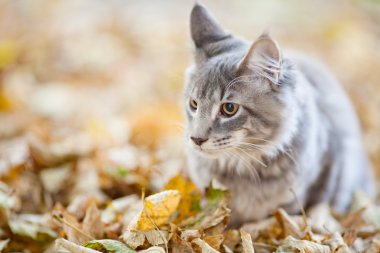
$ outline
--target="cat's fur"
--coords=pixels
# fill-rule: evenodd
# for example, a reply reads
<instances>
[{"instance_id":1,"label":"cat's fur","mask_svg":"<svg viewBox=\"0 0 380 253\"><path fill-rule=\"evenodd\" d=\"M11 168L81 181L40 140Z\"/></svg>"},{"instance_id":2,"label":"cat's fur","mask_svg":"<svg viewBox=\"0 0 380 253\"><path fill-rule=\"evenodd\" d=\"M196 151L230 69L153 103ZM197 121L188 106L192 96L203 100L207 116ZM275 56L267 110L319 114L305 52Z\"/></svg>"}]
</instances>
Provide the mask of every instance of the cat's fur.
<instances>
[{"instance_id":1,"label":"cat's fur","mask_svg":"<svg viewBox=\"0 0 380 253\"><path fill-rule=\"evenodd\" d=\"M191 33L195 48L195 64L188 69L185 93L185 109L187 118L186 135L188 146L189 175L201 187L205 187L212 178L216 178L231 190L232 223L238 224L263 218L271 214L275 209L282 207L290 213L299 212L300 207L295 198L295 194L305 207L324 201L329 203L339 210L344 210L349 205L353 191L359 189L373 194L373 178L367 156L363 149L358 119L347 96L335 79L323 66L305 57L281 52L275 41L267 33L260 36L252 45L244 40L225 32L205 7L196 3L191 14ZM220 105L226 102L232 102L239 105L238 113L229 119L220 114ZM200 146L191 141L191 137L209 139ZM190 108L189 101L192 97L197 103L196 112Z\"/></svg>"}]
</instances>

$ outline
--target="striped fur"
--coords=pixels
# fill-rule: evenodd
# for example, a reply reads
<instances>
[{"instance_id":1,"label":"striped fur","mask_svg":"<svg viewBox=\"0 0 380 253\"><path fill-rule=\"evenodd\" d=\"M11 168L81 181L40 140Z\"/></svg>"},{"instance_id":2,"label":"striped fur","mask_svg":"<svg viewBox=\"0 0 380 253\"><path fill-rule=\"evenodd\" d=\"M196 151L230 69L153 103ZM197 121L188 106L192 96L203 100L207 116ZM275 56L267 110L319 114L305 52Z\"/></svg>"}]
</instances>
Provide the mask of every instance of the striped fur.
<instances>
[{"instance_id":1,"label":"striped fur","mask_svg":"<svg viewBox=\"0 0 380 253\"><path fill-rule=\"evenodd\" d=\"M187 121L186 131L189 174L200 187L205 187L212 178L216 178L230 188L232 197L230 205L232 209L232 220L235 225L264 218L273 212L276 208L281 207L292 213L299 212L300 207L295 200L294 191L303 205L307 207L320 202L328 202L339 210L345 210L349 204L353 191L359 189L373 194L373 178L368 160L362 146L360 129L357 117L346 94L337 82L323 66L303 56L280 52L278 46L268 35L264 34L251 46L244 40L226 33L206 9L197 3L192 11L191 20L191 32L195 47L195 64L187 70L184 102ZM220 105L226 102L239 104L239 110L232 118L226 118L220 112ZM200 146L194 144L189 137L208 139ZM197 111L192 110L189 105L189 99L194 99L198 105Z\"/></svg>"}]
</instances>

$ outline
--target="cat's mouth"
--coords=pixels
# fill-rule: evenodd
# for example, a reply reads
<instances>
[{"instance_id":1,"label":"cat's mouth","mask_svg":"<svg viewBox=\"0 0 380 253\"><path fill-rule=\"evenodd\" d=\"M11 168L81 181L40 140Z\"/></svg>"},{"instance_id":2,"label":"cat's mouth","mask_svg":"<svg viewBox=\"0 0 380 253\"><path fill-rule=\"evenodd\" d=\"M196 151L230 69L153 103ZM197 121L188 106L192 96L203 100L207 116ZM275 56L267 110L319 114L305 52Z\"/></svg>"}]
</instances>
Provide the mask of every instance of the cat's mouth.
<instances>
[{"instance_id":1,"label":"cat's mouth","mask_svg":"<svg viewBox=\"0 0 380 253\"><path fill-rule=\"evenodd\" d=\"M229 149L231 148L227 147L223 148L219 147L211 147L204 145L191 145L194 150L198 152L197 153L205 157L212 158L217 158L223 155Z\"/></svg>"}]
</instances>

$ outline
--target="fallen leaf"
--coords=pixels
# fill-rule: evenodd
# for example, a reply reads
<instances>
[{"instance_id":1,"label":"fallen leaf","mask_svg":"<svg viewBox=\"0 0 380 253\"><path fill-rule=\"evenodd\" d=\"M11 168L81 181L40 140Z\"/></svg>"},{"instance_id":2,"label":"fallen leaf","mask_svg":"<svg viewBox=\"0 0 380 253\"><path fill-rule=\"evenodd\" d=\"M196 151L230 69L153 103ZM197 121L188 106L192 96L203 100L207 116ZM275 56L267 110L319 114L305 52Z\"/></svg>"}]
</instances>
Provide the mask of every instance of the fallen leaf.
<instances>
[{"instance_id":1,"label":"fallen leaf","mask_svg":"<svg viewBox=\"0 0 380 253\"><path fill-rule=\"evenodd\" d=\"M89 248L97 250L103 252L122 253L135 253L137 252L131 249L126 245L119 241L106 239L102 239L104 240L96 240L84 243L83 246Z\"/></svg>"},{"instance_id":2,"label":"fallen leaf","mask_svg":"<svg viewBox=\"0 0 380 253\"><path fill-rule=\"evenodd\" d=\"M325 245L317 244L317 243L305 240L300 240L296 239L291 236L290 236L285 239L277 249L276 252L278 253L282 253L286 252L291 253L312 253L316 252L321 253L330 253L331 251L329 247Z\"/></svg>"},{"instance_id":3,"label":"fallen leaf","mask_svg":"<svg viewBox=\"0 0 380 253\"><path fill-rule=\"evenodd\" d=\"M338 221L331 215L331 210L327 203L322 203L317 205L310 208L307 213L309 218L310 218L310 222L309 222L313 229L313 231L318 231L319 233L323 233L327 231L338 231L338 232L342 231L342 227Z\"/></svg>"},{"instance_id":4,"label":"fallen leaf","mask_svg":"<svg viewBox=\"0 0 380 253\"><path fill-rule=\"evenodd\" d=\"M137 195L133 194L121 198L115 199L112 201L107 203L107 207L101 211L101 218L102 222L106 224L122 220L122 222L129 222L142 209L142 205L141 200Z\"/></svg>"},{"instance_id":5,"label":"fallen leaf","mask_svg":"<svg viewBox=\"0 0 380 253\"><path fill-rule=\"evenodd\" d=\"M204 241L213 248L218 251L220 251L221 244L222 244L224 240L224 236L221 234L217 234L219 235L215 235L205 236L203 239Z\"/></svg>"},{"instance_id":6,"label":"fallen leaf","mask_svg":"<svg viewBox=\"0 0 380 253\"><path fill-rule=\"evenodd\" d=\"M348 229L344 232L343 237L344 242L346 243L348 247L352 247L354 245L355 241L356 240L358 235L357 230L352 228L353 229Z\"/></svg>"},{"instance_id":7,"label":"fallen leaf","mask_svg":"<svg viewBox=\"0 0 380 253\"><path fill-rule=\"evenodd\" d=\"M191 240L200 237L199 231L195 231L199 233L197 234L191 233L186 235L182 237L185 231L180 231L179 228L172 224L171 229L171 238L169 244L169 248L173 249L172 250L172 253L192 253L194 252L191 246Z\"/></svg>"},{"instance_id":8,"label":"fallen leaf","mask_svg":"<svg viewBox=\"0 0 380 253\"><path fill-rule=\"evenodd\" d=\"M242 242L243 250L244 253L255 253L255 250L254 250L251 236L246 232L244 230L240 230Z\"/></svg>"},{"instance_id":9,"label":"fallen leaf","mask_svg":"<svg viewBox=\"0 0 380 253\"><path fill-rule=\"evenodd\" d=\"M169 180L169 181L164 188L166 190L177 190L180 194L182 196L177 209L179 213L177 219L173 222L177 223L185 218L189 217L194 215L201 210L200 203L201 193L191 181L187 178L180 176L182 175L178 175Z\"/></svg>"},{"instance_id":10,"label":"fallen leaf","mask_svg":"<svg viewBox=\"0 0 380 253\"><path fill-rule=\"evenodd\" d=\"M12 209L15 210L21 209L20 208L21 205L20 200L14 193L8 185L0 181L0 208L8 210Z\"/></svg>"},{"instance_id":11,"label":"fallen leaf","mask_svg":"<svg viewBox=\"0 0 380 253\"><path fill-rule=\"evenodd\" d=\"M369 223L373 224L378 228L380 228L380 206L375 205L372 201L370 197L365 194L365 193L360 191L356 191L353 196L352 204L350 210L350 211L354 213L356 212L360 212L361 214L362 219Z\"/></svg>"},{"instance_id":12,"label":"fallen leaf","mask_svg":"<svg viewBox=\"0 0 380 253\"><path fill-rule=\"evenodd\" d=\"M85 216L83 222L82 226L82 230L87 234L97 239L103 238L104 234L104 226L101 220L100 212L95 203L93 201L92 204L87 208Z\"/></svg>"},{"instance_id":13,"label":"fallen leaf","mask_svg":"<svg viewBox=\"0 0 380 253\"><path fill-rule=\"evenodd\" d=\"M281 235L283 231L278 222L274 217L269 217L269 218L256 222L254 222L243 225L241 229L242 229L250 234L253 238L253 240L260 239L265 241L271 238L279 238Z\"/></svg>"},{"instance_id":14,"label":"fallen leaf","mask_svg":"<svg viewBox=\"0 0 380 253\"><path fill-rule=\"evenodd\" d=\"M145 231L153 229L167 222L172 214L175 212L181 198L180 193L176 190L168 190L150 196L145 199L144 204L143 210L140 215L140 217L137 222L137 229L140 230Z\"/></svg>"},{"instance_id":15,"label":"fallen leaf","mask_svg":"<svg viewBox=\"0 0 380 253\"><path fill-rule=\"evenodd\" d=\"M25 214L19 215L12 215L8 222L8 224L13 234L24 236L37 240L43 241L50 240L54 238L58 237L58 234L47 225L47 218L45 215Z\"/></svg>"},{"instance_id":16,"label":"fallen leaf","mask_svg":"<svg viewBox=\"0 0 380 253\"><path fill-rule=\"evenodd\" d=\"M218 251L213 248L208 244L206 242L199 238L197 238L195 239L191 242L197 245L197 246L201 248L201 252L204 253L219 253L219 251Z\"/></svg>"},{"instance_id":17,"label":"fallen leaf","mask_svg":"<svg viewBox=\"0 0 380 253\"><path fill-rule=\"evenodd\" d=\"M364 253L376 253L380 252L380 240L376 239L373 239L370 243L370 244L367 249L365 249Z\"/></svg>"},{"instance_id":18,"label":"fallen leaf","mask_svg":"<svg viewBox=\"0 0 380 253\"><path fill-rule=\"evenodd\" d=\"M169 239L169 235L168 231L160 230L149 230L151 231L146 231L142 232L145 236L150 245L155 246L160 245L167 244Z\"/></svg>"},{"instance_id":19,"label":"fallen leaf","mask_svg":"<svg viewBox=\"0 0 380 253\"><path fill-rule=\"evenodd\" d=\"M162 247L154 246L152 247L151 247L145 250L139 251L139 253L166 253L164 249Z\"/></svg>"},{"instance_id":20,"label":"fallen leaf","mask_svg":"<svg viewBox=\"0 0 380 253\"><path fill-rule=\"evenodd\" d=\"M86 234L82 229L81 225L75 217L64 209L65 208L59 205L56 205L55 209L53 212L53 217L55 217L58 221L62 223L63 232L66 234L68 240L75 243L80 244L81 244L86 241L93 240L94 238L90 235Z\"/></svg>"},{"instance_id":21,"label":"fallen leaf","mask_svg":"<svg viewBox=\"0 0 380 253\"><path fill-rule=\"evenodd\" d=\"M281 208L274 213L274 215L275 217L282 228L284 237L290 236L294 237L298 239L302 238L303 234L298 224Z\"/></svg>"},{"instance_id":22,"label":"fallen leaf","mask_svg":"<svg viewBox=\"0 0 380 253\"><path fill-rule=\"evenodd\" d=\"M70 177L72 170L73 164L69 163L56 167L48 168L41 171L39 175L40 175L41 180L45 190L50 193L56 193L64 187L66 182Z\"/></svg>"},{"instance_id":23,"label":"fallen leaf","mask_svg":"<svg viewBox=\"0 0 380 253\"><path fill-rule=\"evenodd\" d=\"M94 250L74 243L69 241L62 238L55 240L55 253L98 253L101 251Z\"/></svg>"},{"instance_id":24,"label":"fallen leaf","mask_svg":"<svg viewBox=\"0 0 380 253\"><path fill-rule=\"evenodd\" d=\"M4 240L0 240L0 251L1 253L3 249L4 250L7 246L10 240L11 239L6 239Z\"/></svg>"},{"instance_id":25,"label":"fallen leaf","mask_svg":"<svg viewBox=\"0 0 380 253\"><path fill-rule=\"evenodd\" d=\"M216 180L212 180L209 187L206 188L206 194L207 202L200 212L199 212L194 216L186 219L179 223L179 227L186 228L196 228L205 230L210 229L209 235L216 234L220 234L225 228L229 221L230 211L227 207L228 192L226 188ZM211 231L212 227L217 229L215 231Z\"/></svg>"},{"instance_id":26,"label":"fallen leaf","mask_svg":"<svg viewBox=\"0 0 380 253\"><path fill-rule=\"evenodd\" d=\"M330 248L332 252L337 253L352 253L352 252L343 239L339 232L334 232L334 233L330 235L324 240L323 239L323 244L328 245Z\"/></svg>"},{"instance_id":27,"label":"fallen leaf","mask_svg":"<svg viewBox=\"0 0 380 253\"><path fill-rule=\"evenodd\" d=\"M145 234L141 232L135 231L126 230L122 235L122 238L123 240L130 248L135 249L144 244L145 240Z\"/></svg>"}]
</instances>

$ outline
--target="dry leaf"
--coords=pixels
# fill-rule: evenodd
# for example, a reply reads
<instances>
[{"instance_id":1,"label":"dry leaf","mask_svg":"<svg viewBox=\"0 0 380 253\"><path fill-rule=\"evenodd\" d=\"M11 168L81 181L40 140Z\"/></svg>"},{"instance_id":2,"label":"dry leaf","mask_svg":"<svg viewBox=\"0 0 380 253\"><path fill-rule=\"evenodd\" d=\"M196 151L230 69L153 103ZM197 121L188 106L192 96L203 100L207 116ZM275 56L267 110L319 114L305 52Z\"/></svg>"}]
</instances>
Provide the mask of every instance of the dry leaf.
<instances>
[{"instance_id":1,"label":"dry leaf","mask_svg":"<svg viewBox=\"0 0 380 253\"><path fill-rule=\"evenodd\" d=\"M190 241L196 238L200 237L199 231L195 231L199 233L197 234L191 233L187 233L183 238L182 236L184 231L181 232L175 225L171 225L171 233L172 235L169 244L169 248L173 249L172 250L172 253L192 253L194 252L191 246L191 245ZM180 234L182 235L180 237L179 233Z\"/></svg>"},{"instance_id":2,"label":"dry leaf","mask_svg":"<svg viewBox=\"0 0 380 253\"><path fill-rule=\"evenodd\" d=\"M59 220L62 224L63 231L66 235L68 240L75 243L80 244L81 244L86 241L92 240L94 239L92 236L88 235L82 231L82 229L81 225L75 217L71 214L66 211L63 207L57 206L55 208L54 214Z\"/></svg>"},{"instance_id":3,"label":"dry leaf","mask_svg":"<svg viewBox=\"0 0 380 253\"><path fill-rule=\"evenodd\" d=\"M55 253L99 253L99 251L88 248L81 246L69 241L62 238L55 240Z\"/></svg>"},{"instance_id":4,"label":"dry leaf","mask_svg":"<svg viewBox=\"0 0 380 253\"><path fill-rule=\"evenodd\" d=\"M177 209L179 214L175 222L180 221L187 217L195 215L201 209L200 206L201 193L191 181L187 178L182 177L181 175L178 175L169 180L169 181L164 188L166 190L176 190L180 193L181 197L180 203Z\"/></svg>"},{"instance_id":5,"label":"dry leaf","mask_svg":"<svg viewBox=\"0 0 380 253\"><path fill-rule=\"evenodd\" d=\"M150 244L151 245L155 246L160 245L167 244L169 239L169 235L168 231L160 230L149 230L151 231L146 231L142 232L145 236L147 240Z\"/></svg>"},{"instance_id":6,"label":"dry leaf","mask_svg":"<svg viewBox=\"0 0 380 253\"><path fill-rule=\"evenodd\" d=\"M101 213L101 219L103 223L109 223L117 221L118 217L122 215L124 212L124 215L128 215L129 216L125 219L129 221L131 220L130 216L131 212L134 217L142 208L141 199L136 195L129 195L124 197L116 199L108 203L107 202L107 206Z\"/></svg>"},{"instance_id":7,"label":"dry leaf","mask_svg":"<svg viewBox=\"0 0 380 253\"><path fill-rule=\"evenodd\" d=\"M370 243L370 244L366 250L365 249L364 253L376 253L380 252L380 240L376 239L373 239Z\"/></svg>"},{"instance_id":8,"label":"dry leaf","mask_svg":"<svg viewBox=\"0 0 380 253\"><path fill-rule=\"evenodd\" d=\"M104 252L104 250L108 252L119 253L135 253L137 252L129 248L124 244L119 241L106 239L102 239L104 240L96 240L84 243L83 245L84 247L93 249L98 250L102 252Z\"/></svg>"},{"instance_id":9,"label":"dry leaf","mask_svg":"<svg viewBox=\"0 0 380 253\"><path fill-rule=\"evenodd\" d=\"M325 245L318 244L310 241L304 240L300 240L296 239L291 236L290 236L285 239L277 249L277 253L289 252L290 253L330 253L331 251L329 247Z\"/></svg>"},{"instance_id":10,"label":"dry leaf","mask_svg":"<svg viewBox=\"0 0 380 253\"><path fill-rule=\"evenodd\" d=\"M12 215L9 220L8 224L13 234L24 236L37 240L43 241L58 237L58 234L48 226L47 218L46 215L24 214L19 215Z\"/></svg>"},{"instance_id":11,"label":"dry leaf","mask_svg":"<svg viewBox=\"0 0 380 253\"><path fill-rule=\"evenodd\" d=\"M137 229L140 230L145 231L153 229L161 225L166 223L174 212L175 212L178 205L181 197L178 191L174 190L168 190L150 196L145 199L143 211L141 212L140 217L137 222Z\"/></svg>"},{"instance_id":12,"label":"dry leaf","mask_svg":"<svg viewBox=\"0 0 380 253\"><path fill-rule=\"evenodd\" d=\"M255 250L254 250L251 236L246 232L244 230L240 230L242 242L243 248L243 252L246 253L255 253Z\"/></svg>"},{"instance_id":13,"label":"dry leaf","mask_svg":"<svg viewBox=\"0 0 380 253\"><path fill-rule=\"evenodd\" d=\"M344 233L343 235L343 239L345 243L346 243L348 247L352 247L354 244L358 234L356 229L347 229Z\"/></svg>"},{"instance_id":14,"label":"dry leaf","mask_svg":"<svg viewBox=\"0 0 380 253\"><path fill-rule=\"evenodd\" d=\"M310 218L310 225L312 226L313 230L317 231L321 233L328 231L338 231L338 232L342 231L342 227L338 221L331 215L331 210L327 203L322 203L312 207L308 210L308 215Z\"/></svg>"},{"instance_id":15,"label":"dry leaf","mask_svg":"<svg viewBox=\"0 0 380 253\"><path fill-rule=\"evenodd\" d=\"M331 235L330 235L322 242L326 245L328 245L333 253L352 253L352 252L344 241L342 237L339 233L340 232L336 232Z\"/></svg>"},{"instance_id":16,"label":"dry leaf","mask_svg":"<svg viewBox=\"0 0 380 253\"><path fill-rule=\"evenodd\" d=\"M97 239L103 238L104 234L104 226L101 220L100 212L95 203L93 201L92 204L87 208L85 216L83 221L82 228L85 233Z\"/></svg>"},{"instance_id":17,"label":"dry leaf","mask_svg":"<svg viewBox=\"0 0 380 253\"><path fill-rule=\"evenodd\" d=\"M122 237L123 240L130 248L135 249L140 246L144 244L145 240L145 234L141 232L135 231L126 230L123 234Z\"/></svg>"},{"instance_id":18,"label":"dry leaf","mask_svg":"<svg viewBox=\"0 0 380 253\"><path fill-rule=\"evenodd\" d=\"M290 236L294 237L298 239L302 238L303 234L298 224L281 208L274 213L274 215L282 228L283 229L284 237Z\"/></svg>"},{"instance_id":19,"label":"dry leaf","mask_svg":"<svg viewBox=\"0 0 380 253\"><path fill-rule=\"evenodd\" d=\"M201 248L201 252L204 253L219 253L219 251L218 251L213 248L208 244L206 242L199 238L196 238L191 242L195 244Z\"/></svg>"},{"instance_id":20,"label":"dry leaf","mask_svg":"<svg viewBox=\"0 0 380 253\"><path fill-rule=\"evenodd\" d=\"M219 251L220 251L221 244L222 244L224 240L224 236L222 234L218 234L218 235L205 236L203 239L206 243L216 250Z\"/></svg>"},{"instance_id":21,"label":"dry leaf","mask_svg":"<svg viewBox=\"0 0 380 253\"><path fill-rule=\"evenodd\" d=\"M139 253L165 253L165 250L161 247L160 247L155 246L151 247L145 250L139 251Z\"/></svg>"},{"instance_id":22,"label":"dry leaf","mask_svg":"<svg viewBox=\"0 0 380 253\"><path fill-rule=\"evenodd\" d=\"M10 240L11 239L6 239L4 240L0 240L0 252L2 252L7 246Z\"/></svg>"}]
</instances>

